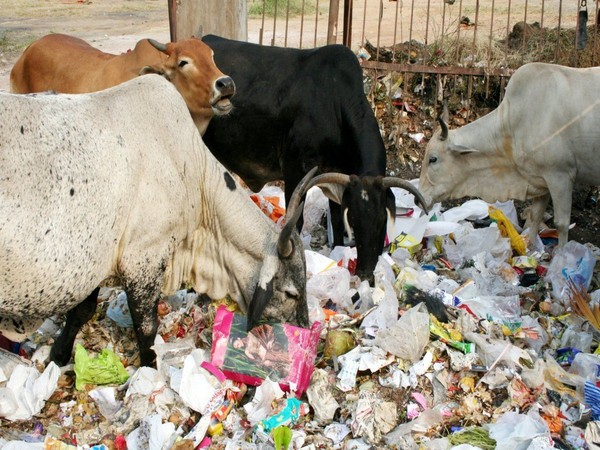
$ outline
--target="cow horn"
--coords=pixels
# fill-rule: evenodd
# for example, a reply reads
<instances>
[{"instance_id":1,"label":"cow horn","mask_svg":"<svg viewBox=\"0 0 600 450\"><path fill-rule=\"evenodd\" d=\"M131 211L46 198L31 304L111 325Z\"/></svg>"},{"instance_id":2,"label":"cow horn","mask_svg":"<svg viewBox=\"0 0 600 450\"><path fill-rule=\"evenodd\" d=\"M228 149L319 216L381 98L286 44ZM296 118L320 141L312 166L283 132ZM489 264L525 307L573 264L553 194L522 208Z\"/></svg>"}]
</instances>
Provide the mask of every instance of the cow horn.
<instances>
[{"instance_id":1,"label":"cow horn","mask_svg":"<svg viewBox=\"0 0 600 450\"><path fill-rule=\"evenodd\" d=\"M306 186L319 168L315 165L302 179L295 189L286 208L285 224L279 236L277 247L280 255L284 258L289 257L293 251L293 245L290 238L293 230L302 212L302 205L300 201L306 191Z\"/></svg>"},{"instance_id":2,"label":"cow horn","mask_svg":"<svg viewBox=\"0 0 600 450\"><path fill-rule=\"evenodd\" d=\"M443 118L442 115L438 115L438 120L441 126L441 133L439 137L439 140L444 141L448 138L448 127Z\"/></svg>"},{"instance_id":3,"label":"cow horn","mask_svg":"<svg viewBox=\"0 0 600 450\"><path fill-rule=\"evenodd\" d=\"M414 195L418 202L426 213L428 213L428 208L427 203L424 198L420 191L411 183L407 181L400 178L394 177L385 177L383 180L383 186L386 188L396 187L404 189L408 191Z\"/></svg>"},{"instance_id":4,"label":"cow horn","mask_svg":"<svg viewBox=\"0 0 600 450\"><path fill-rule=\"evenodd\" d=\"M313 178L314 173L316 173L318 167L313 167L304 177L295 189L287 206L286 217L286 224L279 237L278 246L279 253L284 257L288 257L291 253L293 249L290 239L291 233L296 224L299 219L302 209L303 204L301 200L309 189L320 184L331 183L339 184L343 186L347 186L350 180L349 175L335 172L324 173Z\"/></svg>"},{"instance_id":5,"label":"cow horn","mask_svg":"<svg viewBox=\"0 0 600 450\"><path fill-rule=\"evenodd\" d=\"M166 54L167 52L167 45L159 42L153 39L148 39L148 42L155 48L159 51Z\"/></svg>"}]
</instances>

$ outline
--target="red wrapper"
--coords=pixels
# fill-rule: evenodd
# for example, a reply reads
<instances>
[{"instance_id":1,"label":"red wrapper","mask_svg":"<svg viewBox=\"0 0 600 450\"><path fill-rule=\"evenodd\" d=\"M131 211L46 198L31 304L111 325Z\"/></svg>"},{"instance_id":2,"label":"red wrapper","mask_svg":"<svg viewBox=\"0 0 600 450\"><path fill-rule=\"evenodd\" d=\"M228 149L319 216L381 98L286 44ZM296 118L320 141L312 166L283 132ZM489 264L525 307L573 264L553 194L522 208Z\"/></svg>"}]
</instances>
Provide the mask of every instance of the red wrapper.
<instances>
[{"instance_id":1,"label":"red wrapper","mask_svg":"<svg viewBox=\"0 0 600 450\"><path fill-rule=\"evenodd\" d=\"M261 324L246 333L246 317L232 312L221 306L218 310L214 322L211 355L211 363L222 371L227 378L250 385L260 385L266 377L278 382L281 388L286 391L293 391L298 397L308 388L313 371L322 324L316 322L309 330L288 324L277 323Z\"/></svg>"}]
</instances>

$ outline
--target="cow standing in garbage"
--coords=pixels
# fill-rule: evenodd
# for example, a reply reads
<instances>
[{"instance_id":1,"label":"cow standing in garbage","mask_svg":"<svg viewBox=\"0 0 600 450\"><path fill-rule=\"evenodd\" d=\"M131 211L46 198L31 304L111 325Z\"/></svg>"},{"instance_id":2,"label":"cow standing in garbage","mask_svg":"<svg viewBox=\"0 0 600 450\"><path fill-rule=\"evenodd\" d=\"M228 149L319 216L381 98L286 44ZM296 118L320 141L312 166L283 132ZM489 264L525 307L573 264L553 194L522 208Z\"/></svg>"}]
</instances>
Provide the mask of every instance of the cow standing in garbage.
<instances>
[{"instance_id":1,"label":"cow standing in garbage","mask_svg":"<svg viewBox=\"0 0 600 450\"><path fill-rule=\"evenodd\" d=\"M329 198L334 245L344 245L344 227L355 242L357 253L357 275L373 282L373 271L384 246L387 218L395 218L395 199L390 187L405 188L420 198L416 188L404 180L396 178L383 180L386 168L386 152L377 121L364 93L363 73L357 58L351 50L341 45L330 45L313 49L298 49L264 46L207 35L201 39L213 49L216 64L234 79L237 89L233 110L227 118L214 118L203 137L209 148L224 165L239 175L252 190L258 191L268 182L284 179L287 204L296 185L308 170L317 165L321 172L340 172L347 175L332 182L324 192Z\"/></svg>"},{"instance_id":2,"label":"cow standing in garbage","mask_svg":"<svg viewBox=\"0 0 600 450\"><path fill-rule=\"evenodd\" d=\"M531 63L523 66L514 73L507 86L505 96L496 110L459 129L449 130L447 113L439 119L440 129L432 136L425 153L418 187L429 202L466 197L479 197L488 202L511 200L533 200L525 227L529 228L531 240L535 239L550 197L554 207L554 220L559 236L559 246L567 243L574 183L595 185L600 183L600 68L573 68L543 63Z\"/></svg>"},{"instance_id":3,"label":"cow standing in garbage","mask_svg":"<svg viewBox=\"0 0 600 450\"><path fill-rule=\"evenodd\" d=\"M76 333L95 313L99 284L115 276L127 294L142 365L154 365L156 354L151 350L158 326L157 306L161 290L167 295L189 282L195 290L216 299L230 295L248 316L252 327L261 317L308 326L304 249L294 225L299 215L288 209L287 224L280 233L205 146L180 93L161 76L147 75L94 94L43 94L23 95L0 93L0 300L0 331L11 340L21 340L37 328L45 317L66 313L66 326L54 344L49 358L61 366L69 362ZM299 195L308 180L302 180Z\"/></svg>"}]
</instances>

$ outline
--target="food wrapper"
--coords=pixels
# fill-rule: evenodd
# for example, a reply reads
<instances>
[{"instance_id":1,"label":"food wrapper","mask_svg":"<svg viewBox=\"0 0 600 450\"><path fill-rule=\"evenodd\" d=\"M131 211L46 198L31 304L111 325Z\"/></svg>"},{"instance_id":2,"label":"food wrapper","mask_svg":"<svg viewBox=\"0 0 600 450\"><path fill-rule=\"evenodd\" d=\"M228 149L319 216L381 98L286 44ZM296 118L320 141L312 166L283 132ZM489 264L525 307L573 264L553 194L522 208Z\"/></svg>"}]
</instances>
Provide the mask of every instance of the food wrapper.
<instances>
[{"instance_id":1,"label":"food wrapper","mask_svg":"<svg viewBox=\"0 0 600 450\"><path fill-rule=\"evenodd\" d=\"M309 410L308 404L292 397L290 398L284 399L284 404L280 411L269 417L260 421L257 426L259 430L269 433L276 428L280 426L291 426L297 422L300 417L306 415Z\"/></svg>"},{"instance_id":2,"label":"food wrapper","mask_svg":"<svg viewBox=\"0 0 600 450\"><path fill-rule=\"evenodd\" d=\"M445 329L441 323L433 316L430 313L430 333L435 336L441 341L452 347L462 351L463 353L467 354L475 352L475 344L461 341L457 339L459 336L453 336L451 332Z\"/></svg>"},{"instance_id":3,"label":"food wrapper","mask_svg":"<svg viewBox=\"0 0 600 450\"><path fill-rule=\"evenodd\" d=\"M221 306L217 311L213 328L213 339L211 353L211 363L222 371L227 378L250 385L260 385L267 376L273 381L277 381L283 390L292 391L299 396L308 388L314 367L320 333L322 325L316 321L309 330L288 324L276 323L262 323L246 333L247 323L246 317L232 312Z\"/></svg>"},{"instance_id":4,"label":"food wrapper","mask_svg":"<svg viewBox=\"0 0 600 450\"><path fill-rule=\"evenodd\" d=\"M421 246L421 242L412 236L402 232L391 242L389 252L391 254L399 248L403 248L407 250L412 257L420 250Z\"/></svg>"}]
</instances>

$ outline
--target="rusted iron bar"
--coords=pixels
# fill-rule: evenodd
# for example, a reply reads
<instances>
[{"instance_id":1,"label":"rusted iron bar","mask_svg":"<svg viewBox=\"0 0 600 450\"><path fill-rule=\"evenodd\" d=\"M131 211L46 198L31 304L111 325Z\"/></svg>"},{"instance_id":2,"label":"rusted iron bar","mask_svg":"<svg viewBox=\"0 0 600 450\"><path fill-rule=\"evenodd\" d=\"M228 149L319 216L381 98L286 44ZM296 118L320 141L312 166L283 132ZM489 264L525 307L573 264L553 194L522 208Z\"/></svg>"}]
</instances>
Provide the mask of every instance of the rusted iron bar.
<instances>
[{"instance_id":1,"label":"rusted iron bar","mask_svg":"<svg viewBox=\"0 0 600 450\"><path fill-rule=\"evenodd\" d=\"M452 74L472 76L492 76L509 77L514 73L515 69L503 68L492 69L459 67L449 66L433 66L417 64L391 63L376 61L361 61L362 68L390 71L414 73L435 74Z\"/></svg>"},{"instance_id":2,"label":"rusted iron bar","mask_svg":"<svg viewBox=\"0 0 600 450\"><path fill-rule=\"evenodd\" d=\"M351 48L352 36L352 18L353 0L344 0L344 19L343 40L343 44Z\"/></svg>"},{"instance_id":3,"label":"rusted iron bar","mask_svg":"<svg viewBox=\"0 0 600 450\"><path fill-rule=\"evenodd\" d=\"M177 38L176 31L176 18L177 2L174 0L168 0L168 14L170 34L170 38L171 42L176 42Z\"/></svg>"},{"instance_id":4,"label":"rusted iron bar","mask_svg":"<svg viewBox=\"0 0 600 450\"><path fill-rule=\"evenodd\" d=\"M327 44L335 44L336 42L337 28L338 18L339 4L339 0L330 0L329 10L328 29L327 40Z\"/></svg>"},{"instance_id":5,"label":"rusted iron bar","mask_svg":"<svg viewBox=\"0 0 600 450\"><path fill-rule=\"evenodd\" d=\"M305 0L302 0L302 9L301 18L300 29L299 46L300 50L302 47L302 42L304 26L305 5Z\"/></svg>"},{"instance_id":6,"label":"rusted iron bar","mask_svg":"<svg viewBox=\"0 0 600 450\"><path fill-rule=\"evenodd\" d=\"M290 3L288 0L287 4L285 22L284 44L284 47L287 47L288 37L289 24L290 8Z\"/></svg>"}]
</instances>

